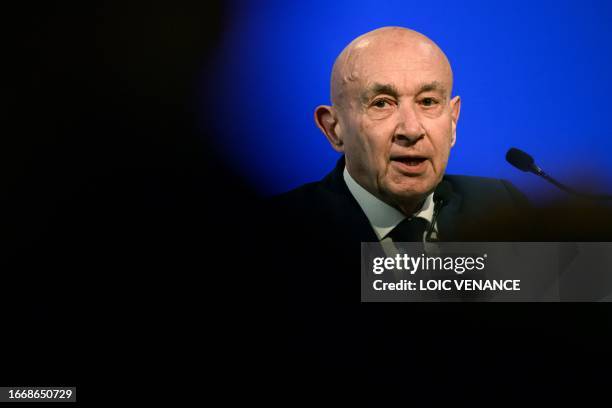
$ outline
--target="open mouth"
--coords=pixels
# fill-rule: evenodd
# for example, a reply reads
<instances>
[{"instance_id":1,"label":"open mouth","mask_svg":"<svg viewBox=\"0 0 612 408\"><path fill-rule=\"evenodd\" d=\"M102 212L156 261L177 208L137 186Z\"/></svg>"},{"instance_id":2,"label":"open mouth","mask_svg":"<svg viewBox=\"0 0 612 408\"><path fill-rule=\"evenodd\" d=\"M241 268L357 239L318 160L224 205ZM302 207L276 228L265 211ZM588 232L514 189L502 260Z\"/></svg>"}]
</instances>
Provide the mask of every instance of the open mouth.
<instances>
[{"instance_id":1,"label":"open mouth","mask_svg":"<svg viewBox=\"0 0 612 408\"><path fill-rule=\"evenodd\" d=\"M395 161L400 162L408 166L418 166L423 163L426 159L425 158L417 157L398 157L391 160Z\"/></svg>"},{"instance_id":2,"label":"open mouth","mask_svg":"<svg viewBox=\"0 0 612 408\"><path fill-rule=\"evenodd\" d=\"M407 176L415 176L424 174L427 170L427 163L428 159L425 157L414 155L405 155L403 156L397 156L391 158L391 162L394 163L395 169L400 173Z\"/></svg>"},{"instance_id":3,"label":"open mouth","mask_svg":"<svg viewBox=\"0 0 612 408\"><path fill-rule=\"evenodd\" d=\"M423 158L417 157L413 157L407 158L409 157L405 157L403 158L392 159L394 160L403 163L408 166L417 166L425 161L425 159Z\"/></svg>"}]
</instances>

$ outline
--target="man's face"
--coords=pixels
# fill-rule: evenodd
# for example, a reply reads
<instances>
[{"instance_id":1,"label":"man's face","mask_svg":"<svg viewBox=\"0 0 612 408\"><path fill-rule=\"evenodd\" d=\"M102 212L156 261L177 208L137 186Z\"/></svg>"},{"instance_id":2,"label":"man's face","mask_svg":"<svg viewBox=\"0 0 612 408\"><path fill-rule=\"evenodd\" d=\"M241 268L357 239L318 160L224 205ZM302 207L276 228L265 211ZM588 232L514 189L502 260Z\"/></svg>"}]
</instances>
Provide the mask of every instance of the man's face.
<instances>
[{"instance_id":1,"label":"man's face","mask_svg":"<svg viewBox=\"0 0 612 408\"><path fill-rule=\"evenodd\" d=\"M342 102L336 107L338 115L337 133L341 139L349 173L364 187L387 202L400 203L407 199L411 201L422 198L436 187L444 173L451 148L455 142L455 131L459 113L460 101L458 96L451 100L452 74L446 61L431 43L419 43L408 46L400 41L386 44L371 45L356 55L351 63L347 65L348 80L343 89Z\"/></svg>"}]
</instances>

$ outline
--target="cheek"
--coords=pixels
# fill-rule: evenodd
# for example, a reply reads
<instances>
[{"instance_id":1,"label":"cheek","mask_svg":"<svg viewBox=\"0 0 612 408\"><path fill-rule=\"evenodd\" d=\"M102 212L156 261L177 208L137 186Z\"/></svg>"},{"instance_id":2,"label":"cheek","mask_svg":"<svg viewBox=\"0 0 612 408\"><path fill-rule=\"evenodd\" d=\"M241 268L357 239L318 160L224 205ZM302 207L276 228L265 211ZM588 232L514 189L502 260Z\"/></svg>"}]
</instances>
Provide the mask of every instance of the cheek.
<instances>
[{"instance_id":1,"label":"cheek","mask_svg":"<svg viewBox=\"0 0 612 408\"><path fill-rule=\"evenodd\" d=\"M430 142L433 150L434 166L438 171L447 162L452 142L452 130L451 123L444 122L442 123L436 123L427 129L430 136Z\"/></svg>"},{"instance_id":2,"label":"cheek","mask_svg":"<svg viewBox=\"0 0 612 408\"><path fill-rule=\"evenodd\" d=\"M432 124L431 131L433 138L434 144L436 149L445 150L445 151L449 150L452 145L453 132L452 125L451 121L445 117L444 120L437 121L436 123Z\"/></svg>"},{"instance_id":3,"label":"cheek","mask_svg":"<svg viewBox=\"0 0 612 408\"><path fill-rule=\"evenodd\" d=\"M369 154L378 161L386 161L388 157L388 153L393 139L393 128L386 123L370 121L364 121L360 129L360 133L364 139L364 143L368 146Z\"/></svg>"}]
</instances>

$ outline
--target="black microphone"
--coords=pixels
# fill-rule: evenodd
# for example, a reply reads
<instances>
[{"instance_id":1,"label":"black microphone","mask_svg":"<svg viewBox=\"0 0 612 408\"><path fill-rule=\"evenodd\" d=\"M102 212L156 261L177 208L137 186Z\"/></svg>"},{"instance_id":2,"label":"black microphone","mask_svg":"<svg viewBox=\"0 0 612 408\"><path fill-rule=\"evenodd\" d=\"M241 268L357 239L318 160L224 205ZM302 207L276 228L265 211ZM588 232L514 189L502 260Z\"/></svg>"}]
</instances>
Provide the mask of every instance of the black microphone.
<instances>
[{"instance_id":1,"label":"black microphone","mask_svg":"<svg viewBox=\"0 0 612 408\"><path fill-rule=\"evenodd\" d=\"M439 183L434 192L433 200L434 202L434 209L433 213L432 220L427 230L425 240L429 242L433 242L431 237L433 233L438 216L441 208L445 205L449 203L452 196L452 188L449 182L443 181Z\"/></svg>"},{"instance_id":2,"label":"black microphone","mask_svg":"<svg viewBox=\"0 0 612 408\"><path fill-rule=\"evenodd\" d=\"M450 200L452 195L452 189L448 181L443 181L438 184L435 190L433 199L436 204L441 203L438 205L443 205L447 204Z\"/></svg>"},{"instance_id":3,"label":"black microphone","mask_svg":"<svg viewBox=\"0 0 612 408\"><path fill-rule=\"evenodd\" d=\"M527 153L516 148L510 148L506 155L506 160L511 164L517 168L523 171L527 172L531 172L537 175L543 174L542 169L535 165L533 157L528 154Z\"/></svg>"},{"instance_id":4,"label":"black microphone","mask_svg":"<svg viewBox=\"0 0 612 408\"><path fill-rule=\"evenodd\" d=\"M604 195L590 194L578 192L573 189L562 184L544 172L540 167L536 165L532 156L522 150L515 148L510 148L506 154L506 160L512 165L520 170L538 175L562 190L573 195L584 198L600 200L607 200L612 199L612 195Z\"/></svg>"}]
</instances>

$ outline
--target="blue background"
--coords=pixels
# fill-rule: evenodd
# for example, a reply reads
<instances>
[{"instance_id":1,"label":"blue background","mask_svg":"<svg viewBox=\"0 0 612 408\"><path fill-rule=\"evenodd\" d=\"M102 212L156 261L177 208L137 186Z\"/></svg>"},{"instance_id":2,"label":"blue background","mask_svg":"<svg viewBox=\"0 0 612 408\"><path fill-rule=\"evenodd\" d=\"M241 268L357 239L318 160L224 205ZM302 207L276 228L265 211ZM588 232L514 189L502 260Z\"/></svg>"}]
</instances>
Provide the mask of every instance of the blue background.
<instances>
[{"instance_id":1,"label":"blue background","mask_svg":"<svg viewBox=\"0 0 612 408\"><path fill-rule=\"evenodd\" d=\"M229 24L198 85L200 110L208 120L201 125L214 130L215 148L235 171L264 194L278 193L321 178L330 171L338 157L313 123L313 111L318 104L329 104L329 76L335 57L356 36L381 26L400 25L420 31L438 43L450 59L455 75L454 94L463 98L455 148L451 152L447 173L498 177L510 180L537 202L558 194L543 181L513 168L504 161L508 147L519 147L531 153L542 168L559 179L586 191L612 192L612 171L609 97L612 89L608 74L612 71L612 1L515 1L511 2L455 1L418 2L402 1L316 1L307 2L276 1L236 2L230 8Z\"/></svg>"}]
</instances>

